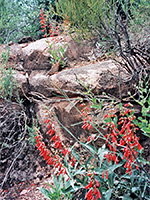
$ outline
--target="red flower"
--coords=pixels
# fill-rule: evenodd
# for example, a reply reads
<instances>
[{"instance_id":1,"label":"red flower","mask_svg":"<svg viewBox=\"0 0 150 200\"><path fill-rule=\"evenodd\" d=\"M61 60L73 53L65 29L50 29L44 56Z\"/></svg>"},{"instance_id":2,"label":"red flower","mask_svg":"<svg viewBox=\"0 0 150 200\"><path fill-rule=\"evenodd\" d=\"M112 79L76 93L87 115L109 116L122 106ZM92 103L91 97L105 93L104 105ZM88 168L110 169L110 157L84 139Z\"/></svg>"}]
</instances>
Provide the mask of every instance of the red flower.
<instances>
[{"instance_id":1,"label":"red flower","mask_svg":"<svg viewBox=\"0 0 150 200\"><path fill-rule=\"evenodd\" d=\"M108 171L106 171L106 180L108 180Z\"/></svg>"},{"instance_id":2,"label":"red flower","mask_svg":"<svg viewBox=\"0 0 150 200\"><path fill-rule=\"evenodd\" d=\"M128 108L124 113L124 115L127 115L130 110Z\"/></svg>"},{"instance_id":3,"label":"red flower","mask_svg":"<svg viewBox=\"0 0 150 200\"><path fill-rule=\"evenodd\" d=\"M129 105L129 103L128 103L124 105L124 107L128 107Z\"/></svg>"},{"instance_id":4,"label":"red flower","mask_svg":"<svg viewBox=\"0 0 150 200\"><path fill-rule=\"evenodd\" d=\"M142 146L138 143L137 147L139 151L142 150Z\"/></svg>"},{"instance_id":5,"label":"red flower","mask_svg":"<svg viewBox=\"0 0 150 200\"><path fill-rule=\"evenodd\" d=\"M100 187L98 186L100 185L97 179L95 179L96 183L96 187Z\"/></svg>"},{"instance_id":6,"label":"red flower","mask_svg":"<svg viewBox=\"0 0 150 200\"><path fill-rule=\"evenodd\" d=\"M99 198L103 198L102 197L99 190L97 188L97 197L96 195L97 199L98 200Z\"/></svg>"},{"instance_id":7,"label":"red flower","mask_svg":"<svg viewBox=\"0 0 150 200\"><path fill-rule=\"evenodd\" d=\"M104 169L102 176L103 180L104 179L105 171Z\"/></svg>"},{"instance_id":8,"label":"red flower","mask_svg":"<svg viewBox=\"0 0 150 200\"><path fill-rule=\"evenodd\" d=\"M93 181L91 180L89 184L86 186L84 187L87 189L91 188L93 185Z\"/></svg>"},{"instance_id":9,"label":"red flower","mask_svg":"<svg viewBox=\"0 0 150 200\"><path fill-rule=\"evenodd\" d=\"M93 197L93 192L92 188L86 193L85 198L87 198L87 200L91 200Z\"/></svg>"}]
</instances>

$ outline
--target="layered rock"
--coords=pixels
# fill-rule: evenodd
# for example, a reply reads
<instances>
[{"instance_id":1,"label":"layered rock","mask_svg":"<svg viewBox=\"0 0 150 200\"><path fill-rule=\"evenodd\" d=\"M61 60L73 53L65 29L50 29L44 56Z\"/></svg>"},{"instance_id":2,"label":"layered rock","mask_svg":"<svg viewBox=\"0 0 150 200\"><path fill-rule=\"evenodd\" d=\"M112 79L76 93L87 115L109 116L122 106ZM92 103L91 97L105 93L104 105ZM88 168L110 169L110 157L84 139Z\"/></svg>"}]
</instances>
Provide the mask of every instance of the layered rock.
<instances>
[{"instance_id":1,"label":"layered rock","mask_svg":"<svg viewBox=\"0 0 150 200\"><path fill-rule=\"evenodd\" d=\"M51 38L44 38L34 42L19 44L12 44L10 47L10 52L9 63L15 70L15 78L18 82L20 94L30 99L30 102L35 102L37 105L37 109L38 121L43 128L43 132L47 131L43 125L45 119L44 114L44 105L46 105L49 110L54 110L58 118L65 126L69 128L71 124L76 124L81 119L74 106L79 107L78 97L86 97L85 93L89 89L95 94L101 94L104 92L111 94L116 98L120 98L120 94L126 96L128 91L127 85L122 82L122 78L126 78L124 73L120 73L117 64L112 60L108 60L100 62L87 62L96 55L92 54L94 51L94 45L90 42L83 41L80 45L69 37L65 37L59 36L58 41L54 40ZM56 65L51 65L51 56L48 51L49 47L48 46L53 43L52 48L55 51L59 45L67 45L67 50L65 55L68 59L69 67L62 69L56 68ZM81 126L78 125L68 130L72 131L76 135L82 134ZM67 96L73 104L66 100L63 94L67 95ZM57 123L59 131L61 130L59 123ZM55 73L48 73L51 69ZM80 62L84 60L84 64Z\"/></svg>"}]
</instances>

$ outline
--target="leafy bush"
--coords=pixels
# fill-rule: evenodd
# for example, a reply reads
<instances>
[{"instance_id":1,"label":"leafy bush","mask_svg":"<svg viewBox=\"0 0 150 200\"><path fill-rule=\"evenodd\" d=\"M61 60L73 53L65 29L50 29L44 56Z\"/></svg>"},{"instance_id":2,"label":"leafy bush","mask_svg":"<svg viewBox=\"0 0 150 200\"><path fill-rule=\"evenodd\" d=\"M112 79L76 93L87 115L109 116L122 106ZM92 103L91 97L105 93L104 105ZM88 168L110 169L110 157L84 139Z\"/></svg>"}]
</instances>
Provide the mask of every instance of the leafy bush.
<instances>
[{"instance_id":1,"label":"leafy bush","mask_svg":"<svg viewBox=\"0 0 150 200\"><path fill-rule=\"evenodd\" d=\"M139 1L141 2L131 0L127 1L110 1L104 0L100 1L94 0L77 1L73 0L74 1L68 1L58 0L58 4L56 1L56 5L58 14L64 18L68 17L70 24L70 32L73 31L78 34L78 38L96 38L97 42L98 42L106 46L107 51L113 51L116 55L121 56L123 60L121 63L124 68L133 76L137 78L140 71L149 64L149 56L136 47L135 40L133 42L129 34L130 32L130 27L134 27L137 32L136 20L142 22L138 16L142 12L143 19L149 19L149 11L144 15L143 9L144 5L148 11L150 7L145 1Z\"/></svg>"},{"instance_id":2,"label":"leafy bush","mask_svg":"<svg viewBox=\"0 0 150 200\"><path fill-rule=\"evenodd\" d=\"M50 145L54 147L54 151L48 149L40 132L36 132L36 146L48 164L53 166L58 177L62 175L63 178L62 183L68 185L61 190L61 198L63 199L64 195L71 193L73 195L80 190L80 195L88 200L95 199L116 199L121 198L125 200L135 198L148 200L149 196L149 184L148 186L149 175L142 165L143 160L141 156L142 151L142 147L139 142L139 138L135 135L138 129L134 124L134 109L132 109L131 104L127 104L122 107L120 103L120 112L116 115L113 109L105 116L105 121L102 127L105 130L106 134L104 135L100 132L98 127L93 120L92 114L84 104L81 104L82 109L81 111L76 108L83 118L83 123L82 128L85 130L95 129L96 133L89 136L85 142L82 142L77 138L59 121L59 123L79 144L82 149L82 152L78 152L74 145L68 149L60 138L59 133L55 130L55 126L52 120L52 116L58 119L55 115L47 111L45 123L46 123L48 129L47 133L50 137ZM97 143L100 140L104 140L104 145L98 148ZM92 107L98 109L98 106L94 99ZM84 153L87 159L81 159ZM45 190L40 190L44 193Z\"/></svg>"},{"instance_id":3,"label":"leafy bush","mask_svg":"<svg viewBox=\"0 0 150 200\"><path fill-rule=\"evenodd\" d=\"M12 1L6 0L2 0L4 1L0 1L0 43L9 43L9 41L18 42L18 40L22 38L22 37L29 36L34 37L32 38L37 39L41 37L41 31L40 27L39 18L40 9L42 8L48 12L51 3L54 3L54 1L48 0L40 1L42 0L34 0L28 1L20 0Z\"/></svg>"}]
</instances>

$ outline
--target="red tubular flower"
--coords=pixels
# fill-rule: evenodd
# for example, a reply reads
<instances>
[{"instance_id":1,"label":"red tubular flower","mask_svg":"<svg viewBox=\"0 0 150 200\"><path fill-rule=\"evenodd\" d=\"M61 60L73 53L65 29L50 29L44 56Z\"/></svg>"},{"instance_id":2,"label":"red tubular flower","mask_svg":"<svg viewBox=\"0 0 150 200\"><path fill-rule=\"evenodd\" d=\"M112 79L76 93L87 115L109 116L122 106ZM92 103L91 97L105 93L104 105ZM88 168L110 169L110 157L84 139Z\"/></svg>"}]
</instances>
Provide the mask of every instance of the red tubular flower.
<instances>
[{"instance_id":1,"label":"red tubular flower","mask_svg":"<svg viewBox=\"0 0 150 200\"><path fill-rule=\"evenodd\" d=\"M43 122L45 123L49 123L50 121L50 119L47 119Z\"/></svg>"},{"instance_id":2,"label":"red tubular flower","mask_svg":"<svg viewBox=\"0 0 150 200\"><path fill-rule=\"evenodd\" d=\"M56 169L60 164L60 162L58 162L55 166Z\"/></svg>"},{"instance_id":3,"label":"red tubular flower","mask_svg":"<svg viewBox=\"0 0 150 200\"><path fill-rule=\"evenodd\" d=\"M108 180L108 171L106 171L106 180Z\"/></svg>"},{"instance_id":4,"label":"red tubular flower","mask_svg":"<svg viewBox=\"0 0 150 200\"><path fill-rule=\"evenodd\" d=\"M70 178L69 176L66 181L68 182Z\"/></svg>"},{"instance_id":5,"label":"red tubular flower","mask_svg":"<svg viewBox=\"0 0 150 200\"><path fill-rule=\"evenodd\" d=\"M128 108L124 113L124 115L127 115L128 114L130 110Z\"/></svg>"},{"instance_id":6,"label":"red tubular flower","mask_svg":"<svg viewBox=\"0 0 150 200\"><path fill-rule=\"evenodd\" d=\"M73 162L74 158L75 157L73 157L70 162Z\"/></svg>"},{"instance_id":7,"label":"red tubular flower","mask_svg":"<svg viewBox=\"0 0 150 200\"><path fill-rule=\"evenodd\" d=\"M76 161L75 159L74 162L73 161L72 166L74 166Z\"/></svg>"},{"instance_id":8,"label":"red tubular flower","mask_svg":"<svg viewBox=\"0 0 150 200\"><path fill-rule=\"evenodd\" d=\"M124 105L124 107L128 107L129 105L129 103L128 103Z\"/></svg>"},{"instance_id":9,"label":"red tubular flower","mask_svg":"<svg viewBox=\"0 0 150 200\"><path fill-rule=\"evenodd\" d=\"M89 136L87 142L90 142L91 138L91 136Z\"/></svg>"},{"instance_id":10,"label":"red tubular flower","mask_svg":"<svg viewBox=\"0 0 150 200\"><path fill-rule=\"evenodd\" d=\"M93 185L93 180L91 180L89 184L86 186L85 185L85 189L88 189L92 187Z\"/></svg>"},{"instance_id":11,"label":"red tubular flower","mask_svg":"<svg viewBox=\"0 0 150 200\"><path fill-rule=\"evenodd\" d=\"M65 157L67 153L68 155L70 153L69 149L65 149L61 152L63 155L63 157Z\"/></svg>"},{"instance_id":12,"label":"red tubular flower","mask_svg":"<svg viewBox=\"0 0 150 200\"><path fill-rule=\"evenodd\" d=\"M64 168L64 175L67 174L66 168Z\"/></svg>"},{"instance_id":13,"label":"red tubular flower","mask_svg":"<svg viewBox=\"0 0 150 200\"><path fill-rule=\"evenodd\" d=\"M86 193L85 198L87 198L87 200L91 200L93 197L93 192L92 188Z\"/></svg>"},{"instance_id":14,"label":"red tubular flower","mask_svg":"<svg viewBox=\"0 0 150 200\"><path fill-rule=\"evenodd\" d=\"M86 124L85 124L81 127L85 130L88 126L87 122Z\"/></svg>"},{"instance_id":15,"label":"red tubular flower","mask_svg":"<svg viewBox=\"0 0 150 200\"><path fill-rule=\"evenodd\" d=\"M100 198L101 200L102 197L99 190L97 188L97 195L96 196L97 200Z\"/></svg>"},{"instance_id":16,"label":"red tubular flower","mask_svg":"<svg viewBox=\"0 0 150 200\"><path fill-rule=\"evenodd\" d=\"M142 146L138 143L137 147L139 151L142 150Z\"/></svg>"},{"instance_id":17,"label":"red tubular flower","mask_svg":"<svg viewBox=\"0 0 150 200\"><path fill-rule=\"evenodd\" d=\"M94 191L94 195L98 194L97 193L97 189L95 184Z\"/></svg>"},{"instance_id":18,"label":"red tubular flower","mask_svg":"<svg viewBox=\"0 0 150 200\"><path fill-rule=\"evenodd\" d=\"M109 152L105 155L105 159L106 157L108 164L110 161L109 157L110 159Z\"/></svg>"},{"instance_id":19,"label":"red tubular flower","mask_svg":"<svg viewBox=\"0 0 150 200\"><path fill-rule=\"evenodd\" d=\"M104 179L105 171L104 169L102 176L103 180Z\"/></svg>"},{"instance_id":20,"label":"red tubular flower","mask_svg":"<svg viewBox=\"0 0 150 200\"><path fill-rule=\"evenodd\" d=\"M108 117L108 114L107 114L103 117L106 118Z\"/></svg>"},{"instance_id":21,"label":"red tubular flower","mask_svg":"<svg viewBox=\"0 0 150 200\"><path fill-rule=\"evenodd\" d=\"M56 142L56 135L55 135L49 140L52 141Z\"/></svg>"},{"instance_id":22,"label":"red tubular flower","mask_svg":"<svg viewBox=\"0 0 150 200\"><path fill-rule=\"evenodd\" d=\"M54 159L50 157L47 161L47 164L50 165L54 164L53 160Z\"/></svg>"},{"instance_id":23,"label":"red tubular flower","mask_svg":"<svg viewBox=\"0 0 150 200\"><path fill-rule=\"evenodd\" d=\"M96 187L100 187L98 186L100 185L97 179L95 179L96 183Z\"/></svg>"},{"instance_id":24,"label":"red tubular flower","mask_svg":"<svg viewBox=\"0 0 150 200\"><path fill-rule=\"evenodd\" d=\"M58 173L58 176L63 173L64 169L60 169L62 170Z\"/></svg>"},{"instance_id":25,"label":"red tubular flower","mask_svg":"<svg viewBox=\"0 0 150 200\"><path fill-rule=\"evenodd\" d=\"M47 33L46 35L45 33L43 37L47 37Z\"/></svg>"}]
</instances>

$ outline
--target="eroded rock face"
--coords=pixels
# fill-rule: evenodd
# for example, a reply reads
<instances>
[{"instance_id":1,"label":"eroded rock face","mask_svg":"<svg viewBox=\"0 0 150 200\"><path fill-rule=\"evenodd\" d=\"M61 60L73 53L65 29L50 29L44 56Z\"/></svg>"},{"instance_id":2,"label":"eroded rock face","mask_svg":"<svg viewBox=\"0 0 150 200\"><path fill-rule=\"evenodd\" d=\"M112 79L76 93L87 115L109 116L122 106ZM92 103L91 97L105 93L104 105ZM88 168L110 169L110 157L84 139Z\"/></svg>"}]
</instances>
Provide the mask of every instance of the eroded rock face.
<instances>
[{"instance_id":1,"label":"eroded rock face","mask_svg":"<svg viewBox=\"0 0 150 200\"><path fill-rule=\"evenodd\" d=\"M116 97L120 97L120 93L122 90L122 95L126 96L128 91L128 86L121 82L121 78L125 78L123 73L118 76L119 72L118 68L114 61L108 60L102 62L90 63L82 66L78 64L83 60L88 61L91 54L94 48L92 43L83 41L82 44L78 44L78 43L74 41L68 36L64 37L60 36L58 42L52 40L52 38L45 38L38 40L34 42L22 44L14 44L10 46L10 55L9 62L16 63L15 79L16 79L19 85L20 91L19 91L22 95L26 94L30 98L38 104L38 109L37 109L39 121L45 133L45 127L42 125L44 120L42 115L43 109L44 104L48 105L48 109L53 109L57 113L59 120L65 122L65 126L69 127L71 123L77 123L79 120L79 114L74 112L75 111L73 108L68 111L65 110L70 106L70 103L65 100L61 99L65 97L56 97L61 95L64 91L70 99L74 98L83 97L84 95L83 93L92 88L92 92L96 94L102 94L102 92L110 93L112 95ZM48 51L48 40L50 45L52 41L53 43L52 49L53 47L54 51L59 45L67 45L68 47L66 53L70 65L71 66L60 71L54 69L54 73L48 73L53 67L50 62L50 55ZM75 128L78 132L82 132L81 129L79 130Z\"/></svg>"},{"instance_id":2,"label":"eroded rock face","mask_svg":"<svg viewBox=\"0 0 150 200\"><path fill-rule=\"evenodd\" d=\"M26 92L37 92L47 97L51 97L55 94L60 93L55 86L59 87L61 90L65 90L70 97L78 95L85 90L84 86L89 88L93 88L93 91L109 91L114 89L118 87L118 80L113 74L118 75L118 68L112 60L107 61L99 62L92 64L85 65L81 67L80 65L74 65L84 60L88 61L91 54L94 48L92 43L83 41L83 43L79 44L73 40L68 36L65 37L59 36L59 42L53 41L52 42L52 38L44 38L31 43L23 44L14 44L10 46L10 55L9 62L13 63L13 66L15 66L16 72L15 78L20 86ZM47 73L55 67L50 62L50 55L48 51L48 40L50 45L53 42L52 48L55 50L59 45L66 45L68 46L66 54L69 62L70 68L66 68L61 71L57 70L52 70L54 73Z\"/></svg>"},{"instance_id":3,"label":"eroded rock face","mask_svg":"<svg viewBox=\"0 0 150 200\"><path fill-rule=\"evenodd\" d=\"M110 72L112 71L116 74L118 73L118 69L114 62L111 60L107 61L105 61L100 63L92 64L87 65L82 67L69 69L58 73L53 75L49 78L50 83L57 86L58 87L62 90L65 90L69 95L69 90L71 94L71 91L75 93L76 91L77 93L80 92L85 91L85 87L96 89L105 88L103 89L110 88L115 88L116 86L115 77L113 77L113 74L111 77L107 75L110 70ZM102 83L101 78L103 78L104 79ZM105 78L102 77L105 75Z\"/></svg>"}]
</instances>

